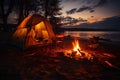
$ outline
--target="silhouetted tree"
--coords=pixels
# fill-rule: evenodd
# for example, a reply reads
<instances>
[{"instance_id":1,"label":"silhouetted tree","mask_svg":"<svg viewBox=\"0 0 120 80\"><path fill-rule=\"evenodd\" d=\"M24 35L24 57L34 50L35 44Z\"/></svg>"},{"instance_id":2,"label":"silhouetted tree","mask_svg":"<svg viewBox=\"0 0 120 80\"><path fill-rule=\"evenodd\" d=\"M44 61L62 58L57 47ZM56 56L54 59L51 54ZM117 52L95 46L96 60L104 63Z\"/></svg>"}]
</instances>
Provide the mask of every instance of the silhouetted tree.
<instances>
[{"instance_id":1,"label":"silhouetted tree","mask_svg":"<svg viewBox=\"0 0 120 80\"><path fill-rule=\"evenodd\" d=\"M48 4L49 6L48 2L49 4L48 0L45 0L45 14L44 14L47 19L48 13Z\"/></svg>"},{"instance_id":2,"label":"silhouetted tree","mask_svg":"<svg viewBox=\"0 0 120 80\"><path fill-rule=\"evenodd\" d=\"M59 11L63 8L60 7L60 2L62 1L58 0L38 0L38 4L39 2L38 7L39 5L40 14L41 14L45 17L50 20L50 21L53 26L54 31L55 33L56 27L57 25L57 29L59 25L56 23L58 23L60 19L57 19L59 18L55 16L63 14Z\"/></svg>"},{"instance_id":3,"label":"silhouetted tree","mask_svg":"<svg viewBox=\"0 0 120 80\"><path fill-rule=\"evenodd\" d=\"M4 26L4 29L7 30L7 20L10 13L11 13L14 6L14 4L15 0L0 0L0 5L2 18ZM7 8L7 9L6 10L6 8Z\"/></svg>"},{"instance_id":4,"label":"silhouetted tree","mask_svg":"<svg viewBox=\"0 0 120 80\"><path fill-rule=\"evenodd\" d=\"M47 18L51 18L57 16L57 15L61 15L60 9L61 10L60 4L60 0L37 0L39 4L38 4L40 12L40 14L41 12L43 16Z\"/></svg>"},{"instance_id":5,"label":"silhouetted tree","mask_svg":"<svg viewBox=\"0 0 120 80\"><path fill-rule=\"evenodd\" d=\"M19 10L19 14L18 23L20 23L22 21L23 17L24 4L24 0L18 0L18 2L19 6L18 4Z\"/></svg>"},{"instance_id":6,"label":"silhouetted tree","mask_svg":"<svg viewBox=\"0 0 120 80\"><path fill-rule=\"evenodd\" d=\"M59 11L61 10L60 4L60 0L51 0L48 5L48 7L47 12L49 13L47 13L50 18L54 17L58 15L59 15L63 14Z\"/></svg>"},{"instance_id":7,"label":"silhouetted tree","mask_svg":"<svg viewBox=\"0 0 120 80\"><path fill-rule=\"evenodd\" d=\"M35 4L36 4L37 0L18 0L18 4L17 2L18 6L19 17L18 22L21 22L23 18L29 15L29 12L33 10L36 11L37 7Z\"/></svg>"},{"instance_id":8,"label":"silhouetted tree","mask_svg":"<svg viewBox=\"0 0 120 80\"><path fill-rule=\"evenodd\" d=\"M61 10L60 4L60 0L51 0L48 5L48 9L49 7L48 12L49 13L47 13L50 19L51 24L52 24L55 32L56 28L60 27L59 26L59 24L58 24L60 21L61 20L57 17L56 16L63 14L59 11Z\"/></svg>"}]
</instances>

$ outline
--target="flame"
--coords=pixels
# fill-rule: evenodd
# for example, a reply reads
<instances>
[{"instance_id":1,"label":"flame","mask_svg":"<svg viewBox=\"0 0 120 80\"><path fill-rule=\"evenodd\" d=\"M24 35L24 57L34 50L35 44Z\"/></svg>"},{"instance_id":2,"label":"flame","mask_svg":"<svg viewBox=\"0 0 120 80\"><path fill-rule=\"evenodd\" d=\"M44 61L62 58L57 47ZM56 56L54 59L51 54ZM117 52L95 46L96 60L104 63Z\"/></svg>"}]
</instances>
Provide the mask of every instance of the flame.
<instances>
[{"instance_id":1,"label":"flame","mask_svg":"<svg viewBox=\"0 0 120 80\"><path fill-rule=\"evenodd\" d=\"M79 40L75 39L74 39L73 43L72 41L73 49L71 50L66 50L64 53L64 55L71 58L75 58L77 60L84 58L88 58L86 59L91 60L93 59L93 56L89 53L86 51L81 49L79 42Z\"/></svg>"},{"instance_id":2,"label":"flame","mask_svg":"<svg viewBox=\"0 0 120 80\"><path fill-rule=\"evenodd\" d=\"M79 47L79 42L76 38L72 43L73 47L73 51L74 51L78 52L76 54L81 56L81 53L78 51L81 50L80 45Z\"/></svg>"},{"instance_id":3,"label":"flame","mask_svg":"<svg viewBox=\"0 0 120 80\"><path fill-rule=\"evenodd\" d=\"M76 38L72 43L73 47L73 51L77 52L76 53L76 57L80 58L78 57L83 58L87 58L88 60L93 59L93 56L87 52L82 50L80 46L79 42Z\"/></svg>"}]
</instances>

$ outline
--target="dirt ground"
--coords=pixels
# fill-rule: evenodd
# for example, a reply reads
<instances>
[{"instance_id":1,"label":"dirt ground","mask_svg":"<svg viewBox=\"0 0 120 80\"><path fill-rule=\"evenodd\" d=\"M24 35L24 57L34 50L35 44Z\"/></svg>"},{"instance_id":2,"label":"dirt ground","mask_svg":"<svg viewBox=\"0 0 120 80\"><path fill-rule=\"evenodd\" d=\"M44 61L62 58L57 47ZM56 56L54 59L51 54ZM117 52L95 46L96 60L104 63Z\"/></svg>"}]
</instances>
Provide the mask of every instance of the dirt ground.
<instances>
[{"instance_id":1,"label":"dirt ground","mask_svg":"<svg viewBox=\"0 0 120 80\"><path fill-rule=\"evenodd\" d=\"M8 43L6 43L0 44L0 80L120 80L120 51L119 46L108 44L103 43L99 43L99 46L96 48L95 49L88 47L89 43L89 41L85 40L80 40L80 45L83 51L84 50L85 50L95 57L93 59L93 60L82 59L76 60L74 58L70 58L63 55L63 51L61 50L68 49L72 49L72 43L71 45L72 40L70 39L66 39L61 43L53 44L42 46L37 46L31 47L27 49L23 50L19 49L16 47Z\"/></svg>"}]
</instances>

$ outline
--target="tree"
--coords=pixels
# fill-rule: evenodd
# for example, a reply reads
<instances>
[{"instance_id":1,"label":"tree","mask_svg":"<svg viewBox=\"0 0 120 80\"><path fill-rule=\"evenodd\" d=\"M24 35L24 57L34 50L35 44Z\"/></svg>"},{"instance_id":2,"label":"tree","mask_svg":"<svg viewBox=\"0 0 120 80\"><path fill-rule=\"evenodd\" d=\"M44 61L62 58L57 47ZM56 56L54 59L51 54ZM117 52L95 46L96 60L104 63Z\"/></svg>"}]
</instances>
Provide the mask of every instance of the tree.
<instances>
[{"instance_id":1,"label":"tree","mask_svg":"<svg viewBox=\"0 0 120 80\"><path fill-rule=\"evenodd\" d=\"M17 5L18 3L18 8L19 16L18 23L20 23L24 17L28 16L30 11L34 10L35 12L37 8L36 4L35 6L37 0L18 0Z\"/></svg>"},{"instance_id":2,"label":"tree","mask_svg":"<svg viewBox=\"0 0 120 80\"><path fill-rule=\"evenodd\" d=\"M39 6L40 14L41 12L43 16L47 18L51 18L57 16L57 15L61 15L60 9L61 10L60 4L60 0L37 0L39 4L36 6Z\"/></svg>"},{"instance_id":3,"label":"tree","mask_svg":"<svg viewBox=\"0 0 120 80\"><path fill-rule=\"evenodd\" d=\"M48 0L45 0L45 14L44 14L47 19L48 13L48 7L49 3L48 5Z\"/></svg>"},{"instance_id":4,"label":"tree","mask_svg":"<svg viewBox=\"0 0 120 80\"><path fill-rule=\"evenodd\" d=\"M15 0L0 0L0 5L2 18L4 26L4 29L7 30L7 20L10 13L11 13L14 6L13 7ZM5 8L8 7L7 9Z\"/></svg>"},{"instance_id":5,"label":"tree","mask_svg":"<svg viewBox=\"0 0 120 80\"><path fill-rule=\"evenodd\" d=\"M58 0L51 0L48 5L48 7L47 12L49 13L47 13L50 18L54 17L58 15L59 15L63 14L59 11L63 8L60 7L60 1Z\"/></svg>"},{"instance_id":6,"label":"tree","mask_svg":"<svg viewBox=\"0 0 120 80\"><path fill-rule=\"evenodd\" d=\"M60 24L59 26L58 22L61 20L57 17L56 16L63 14L59 11L61 10L60 3L60 1L58 0L50 0L47 6L46 14L44 15L47 15L49 17L50 21L53 26L53 28L54 32L58 32Z\"/></svg>"},{"instance_id":7,"label":"tree","mask_svg":"<svg viewBox=\"0 0 120 80\"><path fill-rule=\"evenodd\" d=\"M60 11L61 10L60 5L60 0L1 0L0 2L1 12L3 13L1 13L3 17L2 16L4 24L7 24L7 19L10 13L12 12L13 8L17 8L16 9L18 13L18 17L19 15L18 19L18 23L20 23L23 19L25 17L29 15L29 12L34 11L35 13L39 13L38 12L45 17L49 19L54 18L56 18L54 17L61 14ZM7 1L8 8L9 9L5 10L6 4ZM13 6L14 5L16 6Z\"/></svg>"},{"instance_id":8,"label":"tree","mask_svg":"<svg viewBox=\"0 0 120 80\"><path fill-rule=\"evenodd\" d=\"M56 25L58 29L59 24L58 26L57 22L58 23L60 19L57 17L55 16L63 14L59 11L63 8L60 7L60 2L62 1L58 0L38 0L38 3L40 4L38 4L40 12L43 16L50 20L50 21L53 26L54 32L56 32Z\"/></svg>"}]
</instances>

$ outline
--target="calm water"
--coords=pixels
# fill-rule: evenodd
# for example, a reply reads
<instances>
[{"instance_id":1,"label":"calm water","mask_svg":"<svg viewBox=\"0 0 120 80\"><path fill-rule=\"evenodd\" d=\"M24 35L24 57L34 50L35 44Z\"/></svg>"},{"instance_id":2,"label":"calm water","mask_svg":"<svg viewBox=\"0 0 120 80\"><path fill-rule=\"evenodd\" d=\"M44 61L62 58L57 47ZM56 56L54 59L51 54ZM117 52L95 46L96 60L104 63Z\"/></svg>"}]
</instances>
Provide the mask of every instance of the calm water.
<instances>
[{"instance_id":1,"label":"calm water","mask_svg":"<svg viewBox=\"0 0 120 80\"><path fill-rule=\"evenodd\" d=\"M87 39L92 38L94 36L99 36L100 38L109 39L112 41L118 41L116 42L120 41L120 32L110 31L65 31L64 34L65 36L70 35L72 37L77 37Z\"/></svg>"}]
</instances>

